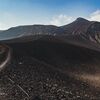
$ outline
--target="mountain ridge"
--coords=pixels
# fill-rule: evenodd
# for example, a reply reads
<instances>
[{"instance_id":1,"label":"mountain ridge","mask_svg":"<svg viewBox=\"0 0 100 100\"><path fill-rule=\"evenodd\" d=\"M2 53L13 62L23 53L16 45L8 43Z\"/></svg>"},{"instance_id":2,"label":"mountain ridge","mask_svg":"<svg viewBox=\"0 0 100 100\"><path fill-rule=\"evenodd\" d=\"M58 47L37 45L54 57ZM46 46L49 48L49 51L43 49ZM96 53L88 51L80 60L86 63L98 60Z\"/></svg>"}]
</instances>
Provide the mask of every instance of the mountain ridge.
<instances>
[{"instance_id":1,"label":"mountain ridge","mask_svg":"<svg viewBox=\"0 0 100 100\"><path fill-rule=\"evenodd\" d=\"M32 35L39 34L43 34L50 35L48 34L53 35L57 35L61 34L61 35L65 34L63 35L68 34L68 35L71 34L79 34L79 32L86 32L84 31L84 27L86 29L88 29L86 28L97 21L89 21L83 18L80 17L76 19L76 20L69 24L65 25L59 27L54 25L41 25L37 24L33 25L26 25L14 27L12 27L6 30L0 31L0 33L1 37L5 37L8 36L9 38L9 34L17 36L24 34L25 35ZM81 26L81 30L80 28Z\"/></svg>"},{"instance_id":2,"label":"mountain ridge","mask_svg":"<svg viewBox=\"0 0 100 100\"><path fill-rule=\"evenodd\" d=\"M42 37L46 35L51 36L59 36L70 37L68 36L72 37L80 42L80 40L84 41L88 41L98 44L100 44L100 34L99 36L100 30L100 22L94 21L89 21L86 19L80 17L78 18L74 21L71 23L67 25L61 26L60 27L52 25L27 25L23 26L13 27L7 30L3 31L0 32L0 40L1 42L7 40L11 40L24 38L25 36L25 41L27 37L27 41L29 37L41 37L42 35ZM39 38L35 38L37 39ZM73 41L72 39L71 41Z\"/></svg>"}]
</instances>

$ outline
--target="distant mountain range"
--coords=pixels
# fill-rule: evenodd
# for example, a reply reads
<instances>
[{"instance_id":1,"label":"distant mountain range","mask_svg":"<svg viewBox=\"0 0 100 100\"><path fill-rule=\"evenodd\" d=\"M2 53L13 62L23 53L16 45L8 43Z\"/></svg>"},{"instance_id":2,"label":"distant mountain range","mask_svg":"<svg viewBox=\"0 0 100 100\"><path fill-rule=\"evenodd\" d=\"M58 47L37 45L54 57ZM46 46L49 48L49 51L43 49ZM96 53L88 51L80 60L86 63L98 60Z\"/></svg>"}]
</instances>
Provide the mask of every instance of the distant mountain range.
<instances>
[{"instance_id":1,"label":"distant mountain range","mask_svg":"<svg viewBox=\"0 0 100 100\"><path fill-rule=\"evenodd\" d=\"M51 25L26 25L28 26L23 26L13 27L7 30L0 32L0 38L3 39L1 38L6 39L15 38L25 36L27 36L34 35L32 36L37 35L56 35L64 33L64 30L60 27L55 26Z\"/></svg>"},{"instance_id":2,"label":"distant mountain range","mask_svg":"<svg viewBox=\"0 0 100 100\"><path fill-rule=\"evenodd\" d=\"M2 40L14 38L20 37L34 35L32 36L37 35L55 35L53 36L58 35L81 35L82 38L90 39L92 41L96 42L100 42L99 38L100 36L99 37L100 29L100 22L90 21L87 20L83 18L77 18L74 22L70 23L70 24L59 27L51 25L29 25L23 26L13 27L7 30L1 31L0 32L0 40Z\"/></svg>"},{"instance_id":3,"label":"distant mountain range","mask_svg":"<svg viewBox=\"0 0 100 100\"><path fill-rule=\"evenodd\" d=\"M42 37L42 39L46 38L48 39L53 38L65 42L80 46L88 48L91 48L95 50L99 50L100 52L100 22L93 21L89 21L83 18L79 18L81 17L78 18L73 22L67 25L61 26L59 27L51 25L29 25L23 26L13 27L7 30L1 31L0 34L0 41L3 42L7 42L5 43L12 42L10 43L21 42L25 42L41 39Z\"/></svg>"}]
</instances>

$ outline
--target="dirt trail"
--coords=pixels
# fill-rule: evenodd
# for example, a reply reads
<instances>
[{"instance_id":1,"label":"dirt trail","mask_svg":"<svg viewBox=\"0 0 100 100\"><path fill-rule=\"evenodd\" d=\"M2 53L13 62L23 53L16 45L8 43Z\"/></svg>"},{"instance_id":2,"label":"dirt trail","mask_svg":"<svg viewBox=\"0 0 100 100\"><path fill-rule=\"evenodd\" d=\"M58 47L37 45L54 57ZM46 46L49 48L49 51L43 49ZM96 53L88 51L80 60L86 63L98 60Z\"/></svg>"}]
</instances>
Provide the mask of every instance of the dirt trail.
<instances>
[{"instance_id":1,"label":"dirt trail","mask_svg":"<svg viewBox=\"0 0 100 100\"><path fill-rule=\"evenodd\" d=\"M9 63L11 58L11 50L8 46L4 45L1 47L6 48L7 48L8 51L7 52L6 58L0 65L0 71L6 67ZM7 49L2 49L5 50Z\"/></svg>"}]
</instances>

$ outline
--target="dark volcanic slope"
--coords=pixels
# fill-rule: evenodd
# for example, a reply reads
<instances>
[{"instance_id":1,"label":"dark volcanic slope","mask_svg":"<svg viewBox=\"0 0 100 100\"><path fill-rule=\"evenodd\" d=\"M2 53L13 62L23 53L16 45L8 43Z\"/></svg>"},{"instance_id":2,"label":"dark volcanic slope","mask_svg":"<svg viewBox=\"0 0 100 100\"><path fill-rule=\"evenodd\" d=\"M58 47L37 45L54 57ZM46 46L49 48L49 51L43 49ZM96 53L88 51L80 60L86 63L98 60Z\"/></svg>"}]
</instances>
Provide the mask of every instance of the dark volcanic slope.
<instances>
[{"instance_id":1,"label":"dark volcanic slope","mask_svg":"<svg viewBox=\"0 0 100 100\"><path fill-rule=\"evenodd\" d=\"M100 43L100 35L99 37L100 33L100 22L90 21L87 20L82 18L77 18L75 21L67 25L61 27L64 29L66 35L67 34L71 35L71 36L76 38L76 40L78 36L79 39L79 43L81 39L82 40L83 38L84 41L87 40L91 42L98 43Z\"/></svg>"},{"instance_id":2,"label":"dark volcanic slope","mask_svg":"<svg viewBox=\"0 0 100 100\"><path fill-rule=\"evenodd\" d=\"M59 100L63 99L72 100L98 100L100 99L99 95L100 91L95 87L90 84L85 80L80 80L77 75L77 77L76 78L77 73L81 76L83 72L86 75L91 75L91 74L95 76L97 70L100 71L99 66L100 65L99 61L100 57L100 53L92 50L80 47L66 43L61 42L56 39L51 39L49 40L45 38L43 39L37 40L32 42L8 44L13 50L13 59L11 65L6 68L1 78L0 84L1 84L0 88L1 88L3 94L0 98L3 100L11 99L12 100L16 98L15 100L23 100L26 98L30 98L30 100L38 100L34 98L37 98L41 100Z\"/></svg>"},{"instance_id":3,"label":"dark volcanic slope","mask_svg":"<svg viewBox=\"0 0 100 100\"><path fill-rule=\"evenodd\" d=\"M91 24L87 30L86 35L90 41L97 43L100 43L100 22L96 22L92 24Z\"/></svg>"}]
</instances>

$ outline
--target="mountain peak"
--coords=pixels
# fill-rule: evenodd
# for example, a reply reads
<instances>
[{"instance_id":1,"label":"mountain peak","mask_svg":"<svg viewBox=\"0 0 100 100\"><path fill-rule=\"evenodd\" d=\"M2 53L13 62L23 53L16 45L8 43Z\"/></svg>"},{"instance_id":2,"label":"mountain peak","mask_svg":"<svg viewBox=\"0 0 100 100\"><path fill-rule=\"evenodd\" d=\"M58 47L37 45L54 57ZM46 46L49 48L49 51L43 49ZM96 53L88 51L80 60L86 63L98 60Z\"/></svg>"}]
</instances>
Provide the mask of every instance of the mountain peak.
<instances>
[{"instance_id":1,"label":"mountain peak","mask_svg":"<svg viewBox=\"0 0 100 100\"><path fill-rule=\"evenodd\" d=\"M80 17L75 20L77 21L89 21L87 19Z\"/></svg>"}]
</instances>

